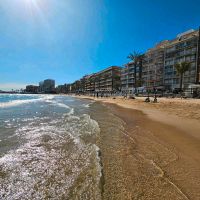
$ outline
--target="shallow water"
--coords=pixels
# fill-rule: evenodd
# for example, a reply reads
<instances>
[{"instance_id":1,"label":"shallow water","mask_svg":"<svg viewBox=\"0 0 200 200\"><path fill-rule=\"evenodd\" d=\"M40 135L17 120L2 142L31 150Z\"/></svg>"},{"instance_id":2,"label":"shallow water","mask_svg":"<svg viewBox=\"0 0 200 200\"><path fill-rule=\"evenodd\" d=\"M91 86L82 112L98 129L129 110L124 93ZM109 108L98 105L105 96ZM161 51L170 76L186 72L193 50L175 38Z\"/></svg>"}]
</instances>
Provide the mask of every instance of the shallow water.
<instances>
[{"instance_id":1,"label":"shallow water","mask_svg":"<svg viewBox=\"0 0 200 200\"><path fill-rule=\"evenodd\" d=\"M42 95L0 95L0 199L46 199L50 198L57 199L101 199L101 189L100 185L101 171L99 153L99 149L96 143L100 130L97 122L90 118L89 112L91 101L85 100L80 100L73 98L64 96Z\"/></svg>"},{"instance_id":2,"label":"shallow water","mask_svg":"<svg viewBox=\"0 0 200 200\"><path fill-rule=\"evenodd\" d=\"M172 199L177 200L198 199L197 194L198 190L191 196L192 189L197 183L193 184L193 186L183 185L179 180L188 181L188 177L180 174L181 170L180 165L177 169L177 163L186 166L187 162L181 159L179 154L174 147L154 136L156 132L164 131L168 132L174 130L161 124L154 122L150 126L149 122L150 120L141 112L136 110L126 109L113 105L106 104L103 108L101 104L94 103L91 107L91 117L97 121L101 130L101 136L98 144L101 151L101 158L103 166L103 192L102 196L104 200L110 199L121 200L136 200L140 199L147 200L168 200ZM190 187L189 192L185 191L185 186ZM163 129L153 129L154 126L159 126ZM189 198L194 196L195 194L197 198ZM194 176L191 176L192 180L194 180ZM187 170L192 169L186 167Z\"/></svg>"}]
</instances>

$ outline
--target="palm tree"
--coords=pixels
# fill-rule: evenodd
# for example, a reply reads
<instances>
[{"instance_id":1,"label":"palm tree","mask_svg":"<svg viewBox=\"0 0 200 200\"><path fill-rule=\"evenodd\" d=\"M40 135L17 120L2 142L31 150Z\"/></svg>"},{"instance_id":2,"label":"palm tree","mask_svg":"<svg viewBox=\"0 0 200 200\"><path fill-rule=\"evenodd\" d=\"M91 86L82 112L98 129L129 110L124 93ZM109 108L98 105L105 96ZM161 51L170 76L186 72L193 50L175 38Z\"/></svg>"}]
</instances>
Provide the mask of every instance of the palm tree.
<instances>
[{"instance_id":1,"label":"palm tree","mask_svg":"<svg viewBox=\"0 0 200 200\"><path fill-rule=\"evenodd\" d=\"M180 76L180 91L182 91L182 89L183 75L184 75L186 71L188 71L191 65L191 63L184 61L185 62L175 64L175 67L177 71Z\"/></svg>"},{"instance_id":2,"label":"palm tree","mask_svg":"<svg viewBox=\"0 0 200 200\"><path fill-rule=\"evenodd\" d=\"M142 54L138 52L134 51L134 52L129 54L127 57L129 59L132 61L133 61L134 67L134 74L135 78L134 76L135 82L135 89L137 86L141 86L139 85L141 80L138 81L137 78L136 73L137 73L136 69L138 64L141 66L143 58L143 54ZM139 79L141 79L141 73L142 67L140 67L139 77L140 75Z\"/></svg>"}]
</instances>

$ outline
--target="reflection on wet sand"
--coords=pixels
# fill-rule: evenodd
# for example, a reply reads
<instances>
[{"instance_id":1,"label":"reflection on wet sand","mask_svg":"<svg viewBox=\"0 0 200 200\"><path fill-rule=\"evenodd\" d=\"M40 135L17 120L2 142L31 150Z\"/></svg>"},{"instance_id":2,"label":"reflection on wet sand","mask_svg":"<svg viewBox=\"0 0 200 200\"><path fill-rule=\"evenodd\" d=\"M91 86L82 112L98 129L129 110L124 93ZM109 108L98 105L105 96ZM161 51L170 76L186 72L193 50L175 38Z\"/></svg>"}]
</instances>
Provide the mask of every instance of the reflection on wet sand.
<instances>
[{"instance_id":1,"label":"reflection on wet sand","mask_svg":"<svg viewBox=\"0 0 200 200\"><path fill-rule=\"evenodd\" d=\"M96 111L92 116L99 124L101 131L101 136L99 142L99 146L101 150L103 166L104 186L103 199L152 199L156 200L165 199L193 199L195 200L200 199L200 169L199 165L200 161L200 141L189 134L172 126L150 120L146 115L139 111L123 108L110 104L102 110L101 106L97 103L92 106L100 107Z\"/></svg>"}]
</instances>

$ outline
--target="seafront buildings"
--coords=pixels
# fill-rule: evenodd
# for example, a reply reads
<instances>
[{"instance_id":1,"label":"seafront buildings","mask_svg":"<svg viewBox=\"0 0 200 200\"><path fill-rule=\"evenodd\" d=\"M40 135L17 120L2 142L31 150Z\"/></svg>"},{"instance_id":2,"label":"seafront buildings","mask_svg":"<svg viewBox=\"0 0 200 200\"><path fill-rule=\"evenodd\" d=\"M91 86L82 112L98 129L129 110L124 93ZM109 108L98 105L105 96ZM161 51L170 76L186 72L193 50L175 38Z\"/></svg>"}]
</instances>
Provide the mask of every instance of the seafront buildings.
<instances>
[{"instance_id":1,"label":"seafront buildings","mask_svg":"<svg viewBox=\"0 0 200 200\"><path fill-rule=\"evenodd\" d=\"M185 61L191 63L190 69L184 74L183 81L183 88L185 91L193 85L200 85L200 37L199 30L190 30L177 35L176 39L161 41L153 47L149 49L137 59L137 62L131 61L121 67L116 66L112 66L98 72L83 76L83 77L71 84L58 85L55 90L55 81L50 79L40 82L38 90L41 93L64 93L68 94L71 93L93 95L108 95L116 93L127 94L131 94L135 93L140 94L160 92L172 92L179 91L180 83L180 77L176 70L175 65L176 63L180 63ZM32 86L27 86L27 91L31 92L35 90Z\"/></svg>"},{"instance_id":2,"label":"seafront buildings","mask_svg":"<svg viewBox=\"0 0 200 200\"><path fill-rule=\"evenodd\" d=\"M161 42L154 47L150 49L145 53L142 65L142 85L144 89L150 91L154 91L156 87L157 90L164 90L163 76L164 70L164 63L165 47L168 42L169 41L164 41L162 42Z\"/></svg>"},{"instance_id":3,"label":"seafront buildings","mask_svg":"<svg viewBox=\"0 0 200 200\"><path fill-rule=\"evenodd\" d=\"M112 66L95 74L95 79L94 77L95 85L95 92L106 93L110 93L118 91L120 91L121 81L120 83L121 68L117 66Z\"/></svg>"},{"instance_id":4,"label":"seafront buildings","mask_svg":"<svg viewBox=\"0 0 200 200\"><path fill-rule=\"evenodd\" d=\"M63 85L58 85L56 88L56 93L60 93L65 94L70 93L71 89L71 84L65 84Z\"/></svg>"},{"instance_id":5,"label":"seafront buildings","mask_svg":"<svg viewBox=\"0 0 200 200\"><path fill-rule=\"evenodd\" d=\"M38 93L39 86L31 85L27 85L25 91L27 92L25 93L29 93L32 94L30 93L34 94Z\"/></svg>"},{"instance_id":6,"label":"seafront buildings","mask_svg":"<svg viewBox=\"0 0 200 200\"><path fill-rule=\"evenodd\" d=\"M184 74L183 83L183 87L185 90L190 86L195 84L199 84L200 76L200 46L199 31L191 30L180 34L178 34L176 38L172 40L166 40L159 43L154 47L148 50L144 54L142 61L142 66L135 70L134 62L130 62L125 64L121 72L121 88L122 92L133 93L163 91L171 91L179 90L180 84L180 77L175 68L175 63L180 63L184 61L191 63L190 69ZM134 75L137 71L138 75L141 68L142 73L141 80L139 75L136 76Z\"/></svg>"},{"instance_id":7,"label":"seafront buildings","mask_svg":"<svg viewBox=\"0 0 200 200\"><path fill-rule=\"evenodd\" d=\"M86 94L90 94L95 92L95 74L93 74L85 76L85 92Z\"/></svg>"},{"instance_id":8,"label":"seafront buildings","mask_svg":"<svg viewBox=\"0 0 200 200\"><path fill-rule=\"evenodd\" d=\"M136 92L142 85L142 65L143 55L138 63L135 63L132 61L124 65L124 66L121 70L121 92L127 94L132 94Z\"/></svg>"},{"instance_id":9,"label":"seafront buildings","mask_svg":"<svg viewBox=\"0 0 200 200\"><path fill-rule=\"evenodd\" d=\"M103 94L110 93L120 91L121 84L120 79L121 72L121 68L117 66L111 66L99 72L89 75L87 75L83 77L79 80L71 84L71 91L72 93L83 94L95 94L99 95L105 93Z\"/></svg>"},{"instance_id":10,"label":"seafront buildings","mask_svg":"<svg viewBox=\"0 0 200 200\"><path fill-rule=\"evenodd\" d=\"M25 90L22 92L25 93L23 92L28 93L35 94L40 93L49 94L56 93L55 82L55 80L50 79L46 79L46 80L39 82L39 86L31 85L27 85ZM61 90L59 90L59 93L63 91Z\"/></svg>"},{"instance_id":11,"label":"seafront buildings","mask_svg":"<svg viewBox=\"0 0 200 200\"><path fill-rule=\"evenodd\" d=\"M178 63L185 61L191 63L191 66L189 70L184 74L183 83L183 88L187 88L189 85L194 84L198 84L199 82L199 72L200 64L198 59L199 55L198 49L199 37L199 31L198 31L191 30L184 33L178 35L175 39L168 42L165 48L165 54L164 73L163 77L164 79L164 83L165 89L169 90L173 90L174 89L179 88L180 80L179 76L175 68L175 64Z\"/></svg>"},{"instance_id":12,"label":"seafront buildings","mask_svg":"<svg viewBox=\"0 0 200 200\"><path fill-rule=\"evenodd\" d=\"M46 80L40 82L39 85L39 93L55 93L56 89L55 91L55 80L50 79L46 79Z\"/></svg>"}]
</instances>

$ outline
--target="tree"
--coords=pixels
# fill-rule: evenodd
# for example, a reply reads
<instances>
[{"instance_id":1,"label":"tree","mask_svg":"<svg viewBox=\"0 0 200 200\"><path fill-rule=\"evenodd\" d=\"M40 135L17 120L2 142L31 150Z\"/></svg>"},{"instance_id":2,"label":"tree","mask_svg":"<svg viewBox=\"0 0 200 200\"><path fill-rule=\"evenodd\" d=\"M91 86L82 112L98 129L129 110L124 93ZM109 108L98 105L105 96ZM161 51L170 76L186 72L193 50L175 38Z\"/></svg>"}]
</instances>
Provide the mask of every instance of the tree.
<instances>
[{"instance_id":1,"label":"tree","mask_svg":"<svg viewBox=\"0 0 200 200\"><path fill-rule=\"evenodd\" d=\"M137 76L136 75L137 71L136 69L139 64L140 66L139 79L141 79L142 70L142 66L143 54L142 54L138 52L134 51L134 52L129 54L127 57L129 59L132 61L133 61L134 67L134 74L135 84L135 88L139 86L141 86L137 84L140 83L141 80L137 80Z\"/></svg>"},{"instance_id":2,"label":"tree","mask_svg":"<svg viewBox=\"0 0 200 200\"><path fill-rule=\"evenodd\" d=\"M190 63L185 61L185 62L175 64L175 69L176 67L177 72L180 76L180 91L182 91L182 89L183 75L184 75L186 71L188 71L191 65Z\"/></svg>"}]
</instances>

